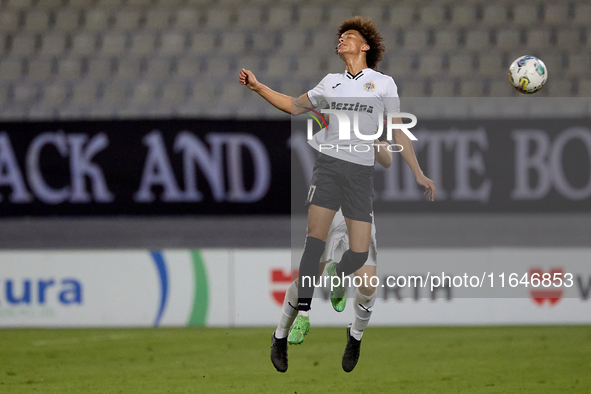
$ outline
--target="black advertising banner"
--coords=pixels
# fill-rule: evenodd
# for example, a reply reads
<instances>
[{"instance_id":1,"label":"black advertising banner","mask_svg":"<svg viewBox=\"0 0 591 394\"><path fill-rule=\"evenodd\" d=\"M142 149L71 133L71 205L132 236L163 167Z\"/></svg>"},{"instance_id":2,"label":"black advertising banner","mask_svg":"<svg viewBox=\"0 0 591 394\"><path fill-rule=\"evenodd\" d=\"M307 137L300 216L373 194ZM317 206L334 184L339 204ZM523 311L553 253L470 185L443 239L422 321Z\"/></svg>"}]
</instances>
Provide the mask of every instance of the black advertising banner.
<instances>
[{"instance_id":1,"label":"black advertising banner","mask_svg":"<svg viewBox=\"0 0 591 394\"><path fill-rule=\"evenodd\" d=\"M291 121L149 120L135 121L96 121L29 123L0 123L0 217L32 216L172 215L281 215L305 213L304 201L309 187L316 152L307 144L305 130L293 130ZM395 153L393 165L387 169L376 166L374 207L376 211L405 212L564 212L591 211L591 123L590 119L466 120L423 120L419 117L417 126L411 130L418 139L413 145L424 173L435 181L437 187L436 202L428 203L400 155Z\"/></svg>"},{"instance_id":2,"label":"black advertising banner","mask_svg":"<svg viewBox=\"0 0 591 394\"><path fill-rule=\"evenodd\" d=\"M435 181L437 191L434 203L428 203L413 175L399 153L393 153L393 165L386 170L376 163L374 203L374 210L378 212L564 212L591 211L591 119L585 119L462 120L422 120L418 116L418 124L410 131L419 139L412 143L423 173ZM305 213L303 202L307 196L313 165L313 154L309 153L305 122L292 122L292 212Z\"/></svg>"},{"instance_id":3,"label":"black advertising banner","mask_svg":"<svg viewBox=\"0 0 591 394\"><path fill-rule=\"evenodd\" d=\"M98 121L31 123L0 123L0 216L126 215L186 215L289 214L290 182L284 172L289 170L289 123L266 121L237 121L143 120L139 121Z\"/></svg>"}]
</instances>

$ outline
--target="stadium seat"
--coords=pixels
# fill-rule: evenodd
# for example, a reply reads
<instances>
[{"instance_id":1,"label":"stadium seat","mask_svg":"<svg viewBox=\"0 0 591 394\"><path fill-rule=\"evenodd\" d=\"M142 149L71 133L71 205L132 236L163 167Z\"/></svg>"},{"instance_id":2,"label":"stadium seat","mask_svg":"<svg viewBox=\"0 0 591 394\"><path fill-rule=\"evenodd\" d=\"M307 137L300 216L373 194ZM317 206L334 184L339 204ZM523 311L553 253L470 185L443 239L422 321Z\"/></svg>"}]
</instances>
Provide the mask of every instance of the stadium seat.
<instances>
[{"instance_id":1,"label":"stadium seat","mask_svg":"<svg viewBox=\"0 0 591 394\"><path fill-rule=\"evenodd\" d=\"M200 25L200 21L201 17L199 11L195 9L187 8L182 8L177 10L173 19L173 26L175 29L186 30L190 30L194 29Z\"/></svg>"},{"instance_id":2,"label":"stadium seat","mask_svg":"<svg viewBox=\"0 0 591 394\"><path fill-rule=\"evenodd\" d=\"M79 58L73 57L59 57L57 64L57 74L56 76L59 81L66 81L79 78L82 73L82 63Z\"/></svg>"},{"instance_id":3,"label":"stadium seat","mask_svg":"<svg viewBox=\"0 0 591 394\"><path fill-rule=\"evenodd\" d=\"M496 33L496 48L504 50L516 49L522 46L521 35L519 30L513 29L499 29Z\"/></svg>"},{"instance_id":4,"label":"stadium seat","mask_svg":"<svg viewBox=\"0 0 591 394\"><path fill-rule=\"evenodd\" d=\"M187 85L175 82L171 82L164 85L162 89L162 102L170 104L177 104L181 103L185 101L186 93L186 86Z\"/></svg>"},{"instance_id":5,"label":"stadium seat","mask_svg":"<svg viewBox=\"0 0 591 394\"><path fill-rule=\"evenodd\" d=\"M95 7L100 8L111 10L118 8L122 6L125 0L96 0L95 5Z\"/></svg>"},{"instance_id":6,"label":"stadium seat","mask_svg":"<svg viewBox=\"0 0 591 394\"><path fill-rule=\"evenodd\" d=\"M140 59L132 57L125 57L119 59L117 63L116 72L116 78L126 81L127 80L133 80L138 78L142 69L142 64Z\"/></svg>"},{"instance_id":7,"label":"stadium seat","mask_svg":"<svg viewBox=\"0 0 591 394\"><path fill-rule=\"evenodd\" d=\"M27 80L41 82L48 79L52 76L52 63L51 59L45 58L39 58L31 60L27 63Z\"/></svg>"},{"instance_id":8,"label":"stadium seat","mask_svg":"<svg viewBox=\"0 0 591 394\"><path fill-rule=\"evenodd\" d=\"M286 30L281 32L281 44L279 48L279 51L286 54L299 53L307 46L308 42L307 36L307 32L300 29L294 30Z\"/></svg>"},{"instance_id":9,"label":"stadium seat","mask_svg":"<svg viewBox=\"0 0 591 394\"><path fill-rule=\"evenodd\" d=\"M156 94L156 87L153 83L145 81L141 81L141 82L133 84L133 89L131 98L131 102L137 104L147 104L151 102L155 98Z\"/></svg>"},{"instance_id":10,"label":"stadium seat","mask_svg":"<svg viewBox=\"0 0 591 394\"><path fill-rule=\"evenodd\" d=\"M106 80L112 77L114 73L113 70L113 62L107 58L100 57L96 58L88 59L87 66L86 78L98 80Z\"/></svg>"},{"instance_id":11,"label":"stadium seat","mask_svg":"<svg viewBox=\"0 0 591 394\"><path fill-rule=\"evenodd\" d=\"M483 16L482 23L484 26L495 27L501 26L508 22L508 11L504 4L492 4L490 5L486 5L483 10Z\"/></svg>"},{"instance_id":12,"label":"stadium seat","mask_svg":"<svg viewBox=\"0 0 591 394\"><path fill-rule=\"evenodd\" d=\"M96 100L97 92L97 86L94 84L86 81L77 84L73 86L72 91L72 101L78 105L89 105L93 104Z\"/></svg>"},{"instance_id":13,"label":"stadium seat","mask_svg":"<svg viewBox=\"0 0 591 394\"><path fill-rule=\"evenodd\" d=\"M50 33L42 36L41 43L41 47L38 54L45 56L58 56L65 52L66 46L66 38L64 34L60 33Z\"/></svg>"},{"instance_id":14,"label":"stadium seat","mask_svg":"<svg viewBox=\"0 0 591 394\"><path fill-rule=\"evenodd\" d=\"M463 77L470 76L474 74L474 61L472 55L468 53L461 53L459 54L451 55L449 58L449 75L452 76Z\"/></svg>"},{"instance_id":15,"label":"stadium seat","mask_svg":"<svg viewBox=\"0 0 591 394\"><path fill-rule=\"evenodd\" d=\"M378 66L378 70L380 70L386 74L393 77L396 82L398 77L411 76L414 74L413 63L413 57L409 55L401 54L395 54L390 56L386 59L385 68L381 62Z\"/></svg>"},{"instance_id":16,"label":"stadium seat","mask_svg":"<svg viewBox=\"0 0 591 394\"><path fill-rule=\"evenodd\" d=\"M591 20L591 5L587 2L580 2L575 5L574 18L573 22L577 25L582 26L589 26L589 20Z\"/></svg>"},{"instance_id":17,"label":"stadium seat","mask_svg":"<svg viewBox=\"0 0 591 394\"><path fill-rule=\"evenodd\" d=\"M403 36L403 45L404 49L409 50L421 50L427 47L429 38L429 32L425 29L418 29L408 29L404 31Z\"/></svg>"},{"instance_id":18,"label":"stadium seat","mask_svg":"<svg viewBox=\"0 0 591 394\"><path fill-rule=\"evenodd\" d=\"M85 12L84 22L83 26L85 30L92 31L103 31L107 29L109 22L109 16L106 10L98 9L90 9Z\"/></svg>"},{"instance_id":19,"label":"stadium seat","mask_svg":"<svg viewBox=\"0 0 591 394\"><path fill-rule=\"evenodd\" d=\"M107 33L102 37L101 48L101 54L108 56L120 56L126 53L127 49L127 36L123 33Z\"/></svg>"},{"instance_id":20,"label":"stadium seat","mask_svg":"<svg viewBox=\"0 0 591 394\"><path fill-rule=\"evenodd\" d=\"M127 85L115 82L111 82L104 86L103 89L102 100L104 104L116 106L122 103L126 100L127 92Z\"/></svg>"},{"instance_id":21,"label":"stadium seat","mask_svg":"<svg viewBox=\"0 0 591 394\"><path fill-rule=\"evenodd\" d=\"M35 9L52 10L57 9L63 6L64 4L64 0L42 0L35 3Z\"/></svg>"},{"instance_id":22,"label":"stadium seat","mask_svg":"<svg viewBox=\"0 0 591 394\"><path fill-rule=\"evenodd\" d=\"M191 101L194 104L203 104L212 102L215 98L216 86L211 83L198 83L192 87Z\"/></svg>"},{"instance_id":23,"label":"stadium seat","mask_svg":"<svg viewBox=\"0 0 591 394\"><path fill-rule=\"evenodd\" d=\"M189 53L196 54L206 54L214 51L215 43L215 36L211 33L197 33L191 36L191 45Z\"/></svg>"},{"instance_id":24,"label":"stadium seat","mask_svg":"<svg viewBox=\"0 0 591 394\"><path fill-rule=\"evenodd\" d=\"M351 7L346 7L342 6L340 7L333 7L329 8L327 26L332 28L336 30L339 25L345 20L350 18L356 15L355 10Z\"/></svg>"},{"instance_id":25,"label":"stadium seat","mask_svg":"<svg viewBox=\"0 0 591 394\"><path fill-rule=\"evenodd\" d=\"M390 6L389 17L387 21L389 25L394 28L404 27L409 26L414 23L415 8L410 5L400 4L402 5Z\"/></svg>"},{"instance_id":26,"label":"stadium seat","mask_svg":"<svg viewBox=\"0 0 591 394\"><path fill-rule=\"evenodd\" d=\"M27 121L35 121L50 120L54 119L57 115L57 109L53 105L37 104L33 104L28 110L26 117Z\"/></svg>"},{"instance_id":27,"label":"stadium seat","mask_svg":"<svg viewBox=\"0 0 591 394\"><path fill-rule=\"evenodd\" d=\"M430 76L434 75L439 74L443 71L443 57L439 54L427 54L422 56L421 56L419 60L417 73L422 76Z\"/></svg>"},{"instance_id":28,"label":"stadium seat","mask_svg":"<svg viewBox=\"0 0 591 394\"><path fill-rule=\"evenodd\" d=\"M326 72L329 73L343 73L346 68L345 64L339 56L335 54L330 54L325 58L326 68Z\"/></svg>"},{"instance_id":29,"label":"stadium seat","mask_svg":"<svg viewBox=\"0 0 591 394\"><path fill-rule=\"evenodd\" d=\"M131 9L118 10L114 15L114 23L112 29L116 30L125 31L131 31L135 30L139 28L140 20L141 15L139 10Z\"/></svg>"},{"instance_id":30,"label":"stadium seat","mask_svg":"<svg viewBox=\"0 0 591 394\"><path fill-rule=\"evenodd\" d=\"M267 26L273 29L281 29L286 27L291 26L293 18L292 17L292 8L286 6L282 6L272 5L269 9L268 13Z\"/></svg>"},{"instance_id":31,"label":"stadium seat","mask_svg":"<svg viewBox=\"0 0 591 394\"><path fill-rule=\"evenodd\" d=\"M32 56L37 49L36 39L35 35L29 34L22 34L13 36L12 40L11 55L14 56Z\"/></svg>"},{"instance_id":32,"label":"stadium seat","mask_svg":"<svg viewBox=\"0 0 591 394\"><path fill-rule=\"evenodd\" d=\"M180 32L169 32L162 33L160 45L159 53L163 55L182 55L185 49L186 39L187 39L185 34ZM210 44L210 49L213 48L213 41Z\"/></svg>"},{"instance_id":33,"label":"stadium seat","mask_svg":"<svg viewBox=\"0 0 591 394\"><path fill-rule=\"evenodd\" d=\"M523 26L530 27L536 26L540 20L539 16L538 7L536 4L528 3L517 3L513 8L513 23L518 26Z\"/></svg>"},{"instance_id":34,"label":"stadium seat","mask_svg":"<svg viewBox=\"0 0 591 394\"><path fill-rule=\"evenodd\" d=\"M313 43L311 47L307 48L307 52L314 54L321 55L328 53L333 53L338 43L338 37L336 33L336 29L329 29L327 30L319 31L312 34L313 39Z\"/></svg>"},{"instance_id":35,"label":"stadium seat","mask_svg":"<svg viewBox=\"0 0 591 394\"><path fill-rule=\"evenodd\" d=\"M544 20L545 24L555 26L568 25L570 21L569 20L568 9L568 5L565 1L565 3L561 3L545 4L544 11Z\"/></svg>"},{"instance_id":36,"label":"stadium seat","mask_svg":"<svg viewBox=\"0 0 591 394\"><path fill-rule=\"evenodd\" d=\"M95 0L69 0L67 6L72 9L82 9L87 10L91 8L92 8L93 4Z\"/></svg>"},{"instance_id":37,"label":"stadium seat","mask_svg":"<svg viewBox=\"0 0 591 394\"><path fill-rule=\"evenodd\" d=\"M4 7L7 9L12 10L20 10L33 8L33 0L6 0L4 3Z\"/></svg>"},{"instance_id":38,"label":"stadium seat","mask_svg":"<svg viewBox=\"0 0 591 394\"><path fill-rule=\"evenodd\" d=\"M195 58L191 57L183 57L178 60L176 67L176 75L181 78L191 79L197 76L201 73L201 63L200 59Z\"/></svg>"},{"instance_id":39,"label":"stadium seat","mask_svg":"<svg viewBox=\"0 0 591 394\"><path fill-rule=\"evenodd\" d=\"M54 30L59 31L65 32L69 32L74 30L78 28L80 20L81 20L79 11L74 10L69 8L67 9L61 9L55 13L55 17Z\"/></svg>"},{"instance_id":40,"label":"stadium seat","mask_svg":"<svg viewBox=\"0 0 591 394\"><path fill-rule=\"evenodd\" d=\"M207 27L214 28L221 26L229 26L231 21L232 15L230 9L220 8L211 8L207 10ZM193 28L196 26L192 26Z\"/></svg>"},{"instance_id":41,"label":"stadium seat","mask_svg":"<svg viewBox=\"0 0 591 394\"><path fill-rule=\"evenodd\" d=\"M451 9L451 23L455 26L461 27L472 26L476 24L476 6L469 4L467 5L454 5Z\"/></svg>"},{"instance_id":42,"label":"stadium seat","mask_svg":"<svg viewBox=\"0 0 591 394\"><path fill-rule=\"evenodd\" d=\"M551 32L547 29L542 30L540 29L533 29L527 31L527 48L536 50L541 49L547 49L550 45Z\"/></svg>"},{"instance_id":43,"label":"stadium seat","mask_svg":"<svg viewBox=\"0 0 591 394\"><path fill-rule=\"evenodd\" d=\"M296 76L303 78L313 78L321 74L322 59L317 56L299 56L297 60L297 67ZM323 74L318 81L324 76Z\"/></svg>"},{"instance_id":44,"label":"stadium seat","mask_svg":"<svg viewBox=\"0 0 591 394\"><path fill-rule=\"evenodd\" d=\"M129 52L133 55L138 56L143 56L152 54L154 51L156 38L155 33L144 32L134 34L131 39L131 47Z\"/></svg>"},{"instance_id":45,"label":"stadium seat","mask_svg":"<svg viewBox=\"0 0 591 394\"><path fill-rule=\"evenodd\" d=\"M504 59L501 53L495 52L484 52L480 53L478 61L478 70L479 74L485 76L503 73L503 75L506 75L507 69L504 69Z\"/></svg>"},{"instance_id":46,"label":"stadium seat","mask_svg":"<svg viewBox=\"0 0 591 394\"><path fill-rule=\"evenodd\" d=\"M230 67L230 60L226 57L213 57L208 59L207 75L214 77L221 77L229 75Z\"/></svg>"},{"instance_id":47,"label":"stadium seat","mask_svg":"<svg viewBox=\"0 0 591 394\"><path fill-rule=\"evenodd\" d=\"M0 32L12 32L17 30L19 22L19 17L17 12L11 11L2 10L0 13Z\"/></svg>"},{"instance_id":48,"label":"stadium seat","mask_svg":"<svg viewBox=\"0 0 591 394\"><path fill-rule=\"evenodd\" d=\"M169 27L172 17L170 10L168 9L154 8L156 9L148 9L145 14L145 28L149 30L165 30Z\"/></svg>"},{"instance_id":49,"label":"stadium seat","mask_svg":"<svg viewBox=\"0 0 591 394\"><path fill-rule=\"evenodd\" d=\"M575 76L584 76L589 75L589 70L591 70L591 54L587 52L588 53L580 53L570 54L568 58L568 66L567 71L568 75Z\"/></svg>"},{"instance_id":50,"label":"stadium seat","mask_svg":"<svg viewBox=\"0 0 591 394\"><path fill-rule=\"evenodd\" d=\"M484 97L484 85L483 80L478 79L476 80L460 80L460 97Z\"/></svg>"},{"instance_id":51,"label":"stadium seat","mask_svg":"<svg viewBox=\"0 0 591 394\"><path fill-rule=\"evenodd\" d=\"M580 31L575 29L565 28L557 31L557 41L556 43L557 47L563 50L566 49L571 50L575 52L581 48L582 42L582 35Z\"/></svg>"},{"instance_id":52,"label":"stadium seat","mask_svg":"<svg viewBox=\"0 0 591 394\"><path fill-rule=\"evenodd\" d=\"M13 97L14 103L19 104L25 104L29 105L34 103L37 99L39 91L37 85L25 82L26 83L15 84L13 92Z\"/></svg>"},{"instance_id":53,"label":"stadium seat","mask_svg":"<svg viewBox=\"0 0 591 394\"><path fill-rule=\"evenodd\" d=\"M221 98L224 102L233 104L241 102L243 99L245 91L244 87L237 83L231 83L224 86L222 91Z\"/></svg>"},{"instance_id":54,"label":"stadium seat","mask_svg":"<svg viewBox=\"0 0 591 394\"><path fill-rule=\"evenodd\" d=\"M419 19L421 26L432 27L437 27L443 24L445 19L445 9L443 5L436 2L435 3L424 6L418 8Z\"/></svg>"},{"instance_id":55,"label":"stadium seat","mask_svg":"<svg viewBox=\"0 0 591 394\"><path fill-rule=\"evenodd\" d=\"M48 30L49 26L49 22L50 16L48 11L33 10L26 13L24 28L25 31L34 32L43 32Z\"/></svg>"},{"instance_id":56,"label":"stadium seat","mask_svg":"<svg viewBox=\"0 0 591 394\"><path fill-rule=\"evenodd\" d=\"M580 97L591 97L591 79L582 79L584 80L579 80L578 85L578 89L577 96Z\"/></svg>"},{"instance_id":57,"label":"stadium seat","mask_svg":"<svg viewBox=\"0 0 591 394\"><path fill-rule=\"evenodd\" d=\"M557 78L553 78L548 80L547 84L545 85L543 89L549 96L554 97L571 97L573 94L573 81L568 79Z\"/></svg>"},{"instance_id":58,"label":"stadium seat","mask_svg":"<svg viewBox=\"0 0 591 394\"><path fill-rule=\"evenodd\" d=\"M378 29L382 30L385 26L384 22L386 13L384 6L380 4L375 4L371 5L361 5L359 9L358 15L371 18L371 20L377 24Z\"/></svg>"},{"instance_id":59,"label":"stadium seat","mask_svg":"<svg viewBox=\"0 0 591 394\"><path fill-rule=\"evenodd\" d=\"M145 77L148 80L162 80L169 76L171 71L171 62L169 58L160 58L150 57L147 64L146 68Z\"/></svg>"},{"instance_id":60,"label":"stadium seat","mask_svg":"<svg viewBox=\"0 0 591 394\"><path fill-rule=\"evenodd\" d=\"M454 81L450 80L437 80L431 83L431 97L451 97L455 95L455 86Z\"/></svg>"},{"instance_id":61,"label":"stadium seat","mask_svg":"<svg viewBox=\"0 0 591 394\"><path fill-rule=\"evenodd\" d=\"M153 0L127 0L126 5L133 8L147 8L153 5Z\"/></svg>"},{"instance_id":62,"label":"stadium seat","mask_svg":"<svg viewBox=\"0 0 591 394\"><path fill-rule=\"evenodd\" d=\"M274 50L276 45L277 39L275 32L254 32L252 35L252 50L257 53L268 53Z\"/></svg>"},{"instance_id":63,"label":"stadium seat","mask_svg":"<svg viewBox=\"0 0 591 394\"><path fill-rule=\"evenodd\" d=\"M222 43L220 48L224 54L235 54L244 52L246 49L246 38L247 38L243 32L227 32L222 35Z\"/></svg>"},{"instance_id":64,"label":"stadium seat","mask_svg":"<svg viewBox=\"0 0 591 394\"><path fill-rule=\"evenodd\" d=\"M23 65L21 60L13 58L6 58L4 59L0 59L0 81L4 81L11 82L21 77L23 70Z\"/></svg>"},{"instance_id":65,"label":"stadium seat","mask_svg":"<svg viewBox=\"0 0 591 394\"><path fill-rule=\"evenodd\" d=\"M237 17L236 26L242 29L253 29L261 26L263 21L263 8L259 6L251 5L250 6L241 8L239 12L237 12Z\"/></svg>"},{"instance_id":66,"label":"stadium seat","mask_svg":"<svg viewBox=\"0 0 591 394\"><path fill-rule=\"evenodd\" d=\"M445 49L445 50L456 49L459 44L459 33L456 29L438 29L435 33L435 37L434 48L442 50Z\"/></svg>"},{"instance_id":67,"label":"stadium seat","mask_svg":"<svg viewBox=\"0 0 591 394\"><path fill-rule=\"evenodd\" d=\"M476 30L471 30L467 32L465 39L465 48L469 50L486 51L491 46L490 37L490 32L487 30L483 30L480 29Z\"/></svg>"},{"instance_id":68,"label":"stadium seat","mask_svg":"<svg viewBox=\"0 0 591 394\"><path fill-rule=\"evenodd\" d=\"M71 53L78 55L89 55L94 53L97 47L98 39L96 33L77 33L72 36L72 40Z\"/></svg>"},{"instance_id":69,"label":"stadium seat","mask_svg":"<svg viewBox=\"0 0 591 394\"><path fill-rule=\"evenodd\" d=\"M266 76L271 77L283 77L291 72L291 64L290 59L284 56L274 56L269 58L267 63Z\"/></svg>"},{"instance_id":70,"label":"stadium seat","mask_svg":"<svg viewBox=\"0 0 591 394\"><path fill-rule=\"evenodd\" d=\"M425 87L423 81L405 81L405 82L398 84L399 92L399 96L408 98L415 97L425 97Z\"/></svg>"},{"instance_id":71,"label":"stadium seat","mask_svg":"<svg viewBox=\"0 0 591 394\"><path fill-rule=\"evenodd\" d=\"M306 5L298 7L298 19L297 26L305 28L316 28L324 24L323 17L323 7Z\"/></svg>"}]
</instances>

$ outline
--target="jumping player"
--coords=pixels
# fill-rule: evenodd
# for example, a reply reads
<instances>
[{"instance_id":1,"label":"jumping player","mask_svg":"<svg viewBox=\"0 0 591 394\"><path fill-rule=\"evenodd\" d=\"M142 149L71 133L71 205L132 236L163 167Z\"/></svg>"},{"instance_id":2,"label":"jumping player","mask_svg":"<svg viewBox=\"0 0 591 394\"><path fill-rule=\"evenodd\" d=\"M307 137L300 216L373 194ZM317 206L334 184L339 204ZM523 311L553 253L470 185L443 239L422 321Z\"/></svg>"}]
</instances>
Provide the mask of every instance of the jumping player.
<instances>
[{"instance_id":1,"label":"jumping player","mask_svg":"<svg viewBox=\"0 0 591 394\"><path fill-rule=\"evenodd\" d=\"M349 337L356 340L349 340L342 359L342 367L347 372L351 372L357 363L360 352L360 345L364 328L368 325L377 293L375 287L371 286L369 280L355 289L354 300L354 318L347 331ZM298 279L295 279L290 285L286 293L283 304L281 317L277 327L273 334L271 350L271 360L276 369L280 372L285 372L288 367L287 344L287 334L297 314L298 286ZM327 271L333 271L336 265L333 261L336 249L340 247L343 251L348 249L349 241L345 219L340 209L335 215L329 231L324 253L320 260L320 274L324 271L325 265L329 264ZM376 275L377 261L376 225L372 223L372 230L369 256L364 266L355 272L355 276L371 278ZM376 161L385 168L390 168L392 161L392 154L387 148L389 143L376 140ZM345 307L346 298L341 294L331 294L331 302L334 309L338 312L342 312Z\"/></svg>"},{"instance_id":2,"label":"jumping player","mask_svg":"<svg viewBox=\"0 0 591 394\"><path fill-rule=\"evenodd\" d=\"M376 113L399 113L400 109L396 85L390 77L374 70L381 59L384 48L380 34L369 19L354 17L343 22L338 30L338 40L337 53L347 66L344 73L328 74L315 88L295 99L272 90L258 81L252 72L242 69L239 76L239 82L259 94L275 107L287 113L298 115L311 109L329 107L356 117L359 130L355 130L355 122L351 122L350 139L341 142L338 127L340 118L334 113L330 113L330 125L315 135L309 144L321 153L316 161L308 199L308 234L299 268L298 295L298 314L289 336L288 342L295 344L301 343L309 330L309 313L314 289L311 283L305 287L302 277L312 278L318 275L320 258L324 252L329 229L336 212L341 209L345 220L349 237L349 247L331 273L340 277L349 275L364 266L368 257L371 236L373 200L374 149L358 152L351 147L364 145L368 142L356 134L373 135L383 124L383 119L378 119ZM425 187L430 199L434 198L435 189L433 181L426 177L420 169L410 140L401 130L394 130L395 143L402 146L402 156L415 175L418 184ZM322 146L332 146L338 149L322 150ZM395 118L393 123L402 124L401 120Z\"/></svg>"}]
</instances>

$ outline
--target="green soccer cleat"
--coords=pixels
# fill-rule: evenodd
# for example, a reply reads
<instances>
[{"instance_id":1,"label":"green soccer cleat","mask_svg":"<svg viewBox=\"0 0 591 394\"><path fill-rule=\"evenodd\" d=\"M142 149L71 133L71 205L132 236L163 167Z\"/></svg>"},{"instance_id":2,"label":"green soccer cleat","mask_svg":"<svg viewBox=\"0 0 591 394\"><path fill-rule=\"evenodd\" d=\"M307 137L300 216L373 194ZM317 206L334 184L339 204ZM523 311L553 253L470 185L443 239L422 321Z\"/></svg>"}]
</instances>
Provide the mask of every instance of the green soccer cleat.
<instances>
[{"instance_id":1,"label":"green soccer cleat","mask_svg":"<svg viewBox=\"0 0 591 394\"><path fill-rule=\"evenodd\" d=\"M304 316L298 315L293 326L290 331L288 337L288 343L293 344L300 344L303 342L305 335L309 332L310 328L309 316Z\"/></svg>"},{"instance_id":2,"label":"green soccer cleat","mask_svg":"<svg viewBox=\"0 0 591 394\"><path fill-rule=\"evenodd\" d=\"M340 283L340 286L334 287L332 291L330 296L332 305L334 310L338 312L342 312L345 308L347 299L346 296L346 291L342 283ZM327 272L330 277L337 276L336 271L337 262L332 262L334 263L329 264L327 268ZM332 284L332 279L329 279L330 283Z\"/></svg>"}]
</instances>

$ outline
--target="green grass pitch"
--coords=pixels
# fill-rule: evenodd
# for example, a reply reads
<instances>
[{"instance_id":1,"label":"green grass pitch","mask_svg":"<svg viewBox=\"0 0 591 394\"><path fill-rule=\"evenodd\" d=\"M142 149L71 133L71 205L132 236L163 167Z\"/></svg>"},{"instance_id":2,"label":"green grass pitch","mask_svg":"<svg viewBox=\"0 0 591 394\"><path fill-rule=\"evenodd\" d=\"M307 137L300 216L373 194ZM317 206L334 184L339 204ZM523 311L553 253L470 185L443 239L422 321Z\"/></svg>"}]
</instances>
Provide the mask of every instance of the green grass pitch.
<instances>
[{"instance_id":1,"label":"green grass pitch","mask_svg":"<svg viewBox=\"0 0 591 394\"><path fill-rule=\"evenodd\" d=\"M327 328L313 327L302 345L289 347L289 370L284 374L276 372L269 359L269 353L272 328L238 328L232 329L198 328L170 329L5 329L0 331L2 345L0 349L0 393L266 393L472 393L591 393L591 326L499 327L370 327L364 335L360 362L351 374L343 373L340 363L346 340L344 328Z\"/></svg>"}]
</instances>

